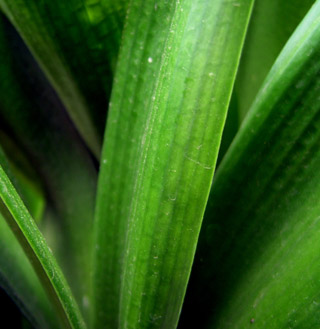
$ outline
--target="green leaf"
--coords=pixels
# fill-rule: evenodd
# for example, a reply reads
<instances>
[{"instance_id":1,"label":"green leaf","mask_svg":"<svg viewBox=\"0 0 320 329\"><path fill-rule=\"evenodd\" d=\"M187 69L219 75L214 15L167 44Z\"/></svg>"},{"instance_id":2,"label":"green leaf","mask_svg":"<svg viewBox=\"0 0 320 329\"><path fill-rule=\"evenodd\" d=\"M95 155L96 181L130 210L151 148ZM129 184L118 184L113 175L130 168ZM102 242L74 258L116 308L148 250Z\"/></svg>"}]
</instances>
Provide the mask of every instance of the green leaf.
<instances>
[{"instance_id":1,"label":"green leaf","mask_svg":"<svg viewBox=\"0 0 320 329\"><path fill-rule=\"evenodd\" d=\"M92 228L97 176L97 172L91 158L68 119L61 104L29 53L13 29L7 21L2 20L3 29L0 29L0 77L0 95L1 103L0 107L1 125L23 150L33 166L42 182L46 192L47 206L45 215L41 222L40 227L59 262L67 278L75 296L85 316L88 311L88 300L89 296L92 247ZM10 160L12 155L8 153Z\"/></svg>"},{"instance_id":2,"label":"green leaf","mask_svg":"<svg viewBox=\"0 0 320 329\"><path fill-rule=\"evenodd\" d=\"M316 328L320 326L319 311L319 281L320 269L319 265L320 245L319 239L320 191L320 153L320 101L319 97L320 79L320 1L317 1L284 48L263 85L240 131L220 167L214 180L201 234L200 242L184 315L184 323L191 323L189 311L199 311L197 325L207 324L207 328L249 328L252 324L258 328Z\"/></svg>"},{"instance_id":3,"label":"green leaf","mask_svg":"<svg viewBox=\"0 0 320 329\"><path fill-rule=\"evenodd\" d=\"M48 0L0 0L0 6L3 11L10 19L32 51L58 93L81 134L95 155L99 158L108 98L111 88L112 72L114 68L118 51L127 0L112 1L108 0L73 0L69 1L61 0L54 1Z\"/></svg>"},{"instance_id":4,"label":"green leaf","mask_svg":"<svg viewBox=\"0 0 320 329\"><path fill-rule=\"evenodd\" d=\"M96 213L94 280L94 328L108 327L113 328L174 328L177 323L191 267L200 227L214 169L224 122L251 8L252 1L231 2L202 0L192 1L149 1L131 1L114 83L100 172Z\"/></svg>"},{"instance_id":5,"label":"green leaf","mask_svg":"<svg viewBox=\"0 0 320 329\"><path fill-rule=\"evenodd\" d=\"M222 136L217 162L217 166L218 168L223 158L234 138L239 128L239 123L238 102L236 93L233 92L230 102L229 106L226 120Z\"/></svg>"},{"instance_id":6,"label":"green leaf","mask_svg":"<svg viewBox=\"0 0 320 329\"><path fill-rule=\"evenodd\" d=\"M59 324L50 303L36 274L23 250L1 214L0 215L0 285L5 288L9 294L22 310L35 327L44 328L58 328ZM0 147L0 163L5 169L11 179L14 179L16 185L20 187L22 186L21 182L13 177L11 170L3 152Z\"/></svg>"},{"instance_id":7,"label":"green leaf","mask_svg":"<svg viewBox=\"0 0 320 329\"><path fill-rule=\"evenodd\" d=\"M235 85L235 92L238 97L238 106L239 116L242 122L249 109L264 80L281 50L295 29L301 21L315 0L293 0L289 1L269 0L256 0L249 26L237 77Z\"/></svg>"},{"instance_id":8,"label":"green leaf","mask_svg":"<svg viewBox=\"0 0 320 329\"><path fill-rule=\"evenodd\" d=\"M219 153L218 165L229 147L249 109L259 89L277 57L294 30L315 1L313 0L306 0L301 2L300 0L283 1L275 0L256 0L255 3L248 28L235 84L230 108L228 110L228 115Z\"/></svg>"},{"instance_id":9,"label":"green leaf","mask_svg":"<svg viewBox=\"0 0 320 329\"><path fill-rule=\"evenodd\" d=\"M60 317L63 328L85 328L85 324L76 303L60 269L57 264L51 251L37 227L3 169L0 164L0 197L2 201L0 204L0 209L8 224L16 236L30 260L42 283L51 301L56 308L57 314Z\"/></svg>"},{"instance_id":10,"label":"green leaf","mask_svg":"<svg viewBox=\"0 0 320 329\"><path fill-rule=\"evenodd\" d=\"M52 329L56 329L60 327L59 322L38 278L24 252L18 242L16 238L11 231L2 215L0 213L0 284L15 302L26 316L35 328Z\"/></svg>"},{"instance_id":11,"label":"green leaf","mask_svg":"<svg viewBox=\"0 0 320 329\"><path fill-rule=\"evenodd\" d=\"M37 222L41 222L44 213L45 203L46 202L43 187L34 169L19 147L4 131L0 130L0 145L5 149L5 153L11 156L8 160L10 163L10 167L13 173L10 179L14 185L18 192L31 215Z\"/></svg>"}]
</instances>

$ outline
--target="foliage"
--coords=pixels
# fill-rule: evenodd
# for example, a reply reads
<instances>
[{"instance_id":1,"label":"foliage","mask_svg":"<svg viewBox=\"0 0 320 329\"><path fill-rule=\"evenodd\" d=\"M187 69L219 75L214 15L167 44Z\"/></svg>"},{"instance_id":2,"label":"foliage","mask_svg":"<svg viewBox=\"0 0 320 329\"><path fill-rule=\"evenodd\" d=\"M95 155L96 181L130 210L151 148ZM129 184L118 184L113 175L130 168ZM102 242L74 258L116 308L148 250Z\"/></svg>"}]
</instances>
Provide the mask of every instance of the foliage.
<instances>
[{"instance_id":1,"label":"foliage","mask_svg":"<svg viewBox=\"0 0 320 329\"><path fill-rule=\"evenodd\" d=\"M143 0L56 0L0 0L0 229L0 285L22 310L21 327L53 329L60 328L220 328L315 328L320 326L319 263L319 216L320 178L319 173L320 1L252 0Z\"/></svg>"}]
</instances>

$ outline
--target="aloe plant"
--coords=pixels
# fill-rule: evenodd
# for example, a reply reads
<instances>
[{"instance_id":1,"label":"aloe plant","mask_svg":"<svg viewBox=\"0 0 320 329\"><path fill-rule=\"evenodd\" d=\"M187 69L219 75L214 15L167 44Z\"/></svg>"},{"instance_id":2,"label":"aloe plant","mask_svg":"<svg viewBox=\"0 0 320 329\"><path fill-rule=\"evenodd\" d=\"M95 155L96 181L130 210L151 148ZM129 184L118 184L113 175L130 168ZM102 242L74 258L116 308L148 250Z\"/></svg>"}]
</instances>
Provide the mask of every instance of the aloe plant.
<instances>
[{"instance_id":1,"label":"aloe plant","mask_svg":"<svg viewBox=\"0 0 320 329\"><path fill-rule=\"evenodd\" d=\"M70 0L0 0L0 253L0 286L16 304L21 312L16 327L27 328L135 329L146 328L316 328L320 326L319 206L320 190L319 169L320 1L239 0L235 1L211 0ZM10 309L4 306L2 315Z\"/></svg>"}]
</instances>

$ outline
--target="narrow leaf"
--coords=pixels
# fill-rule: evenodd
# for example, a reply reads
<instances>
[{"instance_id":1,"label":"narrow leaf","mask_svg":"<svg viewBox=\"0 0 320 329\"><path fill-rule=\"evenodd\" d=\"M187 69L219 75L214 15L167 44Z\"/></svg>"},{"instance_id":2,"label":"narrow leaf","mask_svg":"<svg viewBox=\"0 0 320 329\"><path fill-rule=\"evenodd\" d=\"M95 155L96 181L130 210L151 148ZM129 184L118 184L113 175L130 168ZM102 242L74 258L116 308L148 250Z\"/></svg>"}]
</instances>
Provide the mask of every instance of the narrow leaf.
<instances>
[{"instance_id":1,"label":"narrow leaf","mask_svg":"<svg viewBox=\"0 0 320 329\"><path fill-rule=\"evenodd\" d=\"M47 293L55 307L60 318L64 328L85 328L85 325L77 305L73 298L70 290L64 277L43 237L8 178L1 165L0 167L0 196L3 203L0 204L0 209L2 213L24 249L37 273L42 281Z\"/></svg>"},{"instance_id":2,"label":"narrow leaf","mask_svg":"<svg viewBox=\"0 0 320 329\"><path fill-rule=\"evenodd\" d=\"M17 240L8 226L2 215L0 213L0 285L8 294L19 307L20 309L35 328L52 329L58 329L61 325L55 314L54 309L29 261Z\"/></svg>"},{"instance_id":3,"label":"narrow leaf","mask_svg":"<svg viewBox=\"0 0 320 329\"><path fill-rule=\"evenodd\" d=\"M59 262L68 280L74 294L84 314L88 311L92 247L92 229L97 173L90 155L87 151L73 127L56 95L46 80L41 71L9 22L2 20L3 27L0 31L1 46L0 51L0 94L1 104L0 108L1 126L17 143L24 151L37 172L47 193L47 206L45 216L41 222L40 227Z\"/></svg>"},{"instance_id":4,"label":"narrow leaf","mask_svg":"<svg viewBox=\"0 0 320 329\"><path fill-rule=\"evenodd\" d=\"M319 328L319 281L320 269L319 265L320 245L319 241L320 187L320 157L319 153L320 139L320 102L319 98L320 78L320 1L317 1L288 42L265 81L237 137L223 161L214 181L201 235L199 247L186 304L183 323L193 324L188 312L198 310L199 314L197 325L207 324L207 328L248 328L251 324L259 328Z\"/></svg>"},{"instance_id":5,"label":"narrow leaf","mask_svg":"<svg viewBox=\"0 0 320 329\"><path fill-rule=\"evenodd\" d=\"M4 218L0 214L0 284L7 292L27 317L34 327L49 329L58 328L59 326L50 302L47 297L39 280L27 257L13 233L7 224ZM0 163L8 174L9 177L15 181L15 185L21 187L21 182L13 176L9 165L0 147Z\"/></svg>"},{"instance_id":6,"label":"narrow leaf","mask_svg":"<svg viewBox=\"0 0 320 329\"><path fill-rule=\"evenodd\" d=\"M203 0L191 1L136 1L131 1L111 101L99 180L98 197L96 212L95 243L96 256L94 266L94 328L108 327L113 328L174 328L177 323L188 279L203 214L210 186L229 100L251 7L253 1L239 1L236 5L232 2Z\"/></svg>"}]
</instances>

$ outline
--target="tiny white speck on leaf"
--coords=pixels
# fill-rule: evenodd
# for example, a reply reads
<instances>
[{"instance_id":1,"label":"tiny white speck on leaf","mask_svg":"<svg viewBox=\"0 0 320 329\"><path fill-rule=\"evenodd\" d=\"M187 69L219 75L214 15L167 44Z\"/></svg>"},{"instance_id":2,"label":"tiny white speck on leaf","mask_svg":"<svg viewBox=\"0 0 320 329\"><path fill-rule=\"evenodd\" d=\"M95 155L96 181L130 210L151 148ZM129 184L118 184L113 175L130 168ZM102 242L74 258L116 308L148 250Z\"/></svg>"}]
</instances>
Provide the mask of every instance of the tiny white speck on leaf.
<instances>
[{"instance_id":1,"label":"tiny white speck on leaf","mask_svg":"<svg viewBox=\"0 0 320 329\"><path fill-rule=\"evenodd\" d=\"M152 57L149 57L148 59L148 63L152 63L153 61Z\"/></svg>"},{"instance_id":2,"label":"tiny white speck on leaf","mask_svg":"<svg viewBox=\"0 0 320 329\"><path fill-rule=\"evenodd\" d=\"M89 300L87 296L83 296L82 301L84 307L87 308L89 307Z\"/></svg>"}]
</instances>

